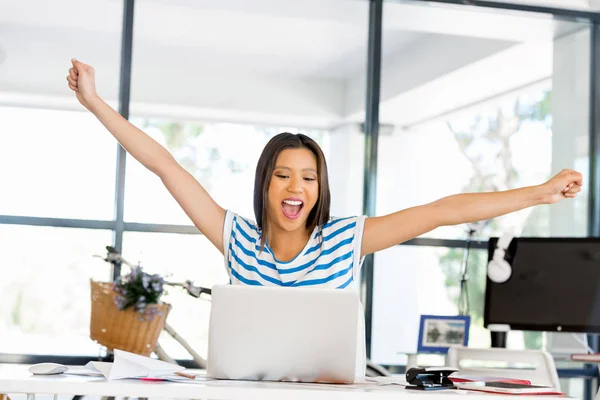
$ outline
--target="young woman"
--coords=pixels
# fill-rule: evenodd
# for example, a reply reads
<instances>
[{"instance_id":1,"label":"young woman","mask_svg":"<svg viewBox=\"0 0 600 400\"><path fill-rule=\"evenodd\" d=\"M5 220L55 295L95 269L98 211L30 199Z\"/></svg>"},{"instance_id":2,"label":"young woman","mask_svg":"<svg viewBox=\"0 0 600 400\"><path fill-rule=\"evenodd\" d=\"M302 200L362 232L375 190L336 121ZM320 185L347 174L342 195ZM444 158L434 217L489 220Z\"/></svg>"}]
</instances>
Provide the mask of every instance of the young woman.
<instances>
[{"instance_id":1,"label":"young woman","mask_svg":"<svg viewBox=\"0 0 600 400\"><path fill-rule=\"evenodd\" d=\"M360 259L365 255L393 246L444 225L453 225L489 219L535 205L555 203L566 198L574 198L581 189L582 177L580 173L565 169L541 185L499 192L458 194L427 204L383 216L369 218L355 217L329 220L330 197L326 162L320 147L307 136L284 133L273 138L266 146L258 162L255 179L254 202L256 224L221 208L192 176L180 166L168 151L143 132L123 118L97 95L93 68L73 58L67 81L80 103L94 114L127 151L147 168L158 176L196 226L224 255L232 283L273 284L289 286L312 285L345 286L348 282L337 279L351 272L356 277Z\"/></svg>"},{"instance_id":2,"label":"young woman","mask_svg":"<svg viewBox=\"0 0 600 400\"><path fill-rule=\"evenodd\" d=\"M362 259L365 255L388 248L444 225L453 225L489 219L539 204L548 204L575 197L582 187L582 174L572 170L563 170L548 181L540 185L499 192L458 194L427 204L403 210L388 215L366 218L362 216L331 219L329 214L330 196L326 161L320 147L306 135L285 133L275 136L265 147L257 165L254 192L255 222L221 208L189 173L181 167L167 150L122 117L96 94L93 68L73 59L67 81L80 103L93 113L126 150L143 165L158 176L195 225L224 255L225 264L232 284L292 286L316 286L341 289L356 286L351 284L357 280Z\"/></svg>"}]
</instances>

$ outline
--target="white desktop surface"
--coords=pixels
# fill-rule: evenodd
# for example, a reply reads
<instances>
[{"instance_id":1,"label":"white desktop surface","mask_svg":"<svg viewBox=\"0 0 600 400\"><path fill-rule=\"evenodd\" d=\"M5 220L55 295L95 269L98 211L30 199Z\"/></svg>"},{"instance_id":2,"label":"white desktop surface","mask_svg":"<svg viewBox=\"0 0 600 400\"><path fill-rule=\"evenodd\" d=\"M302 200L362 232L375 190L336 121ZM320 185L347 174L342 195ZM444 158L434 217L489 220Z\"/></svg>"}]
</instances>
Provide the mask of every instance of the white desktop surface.
<instances>
[{"instance_id":1,"label":"white desktop surface","mask_svg":"<svg viewBox=\"0 0 600 400\"><path fill-rule=\"evenodd\" d=\"M165 398L188 398L218 400L233 399L256 400L284 399L289 400L313 400L360 399L394 400L403 399L455 399L459 396L468 396L469 400L488 400L495 395L458 390L426 391L407 390L402 386L395 384L384 385L372 383L350 385L296 384L281 382L262 382L215 380L208 380L201 383L153 382L134 380L107 380L103 378L62 374L47 376L35 376L28 372L26 365L0 364L0 394L51 394L74 395L114 396ZM526 399L548 400L549 396L527 396ZM398 378L379 379L380 383L387 382L397 382Z\"/></svg>"}]
</instances>

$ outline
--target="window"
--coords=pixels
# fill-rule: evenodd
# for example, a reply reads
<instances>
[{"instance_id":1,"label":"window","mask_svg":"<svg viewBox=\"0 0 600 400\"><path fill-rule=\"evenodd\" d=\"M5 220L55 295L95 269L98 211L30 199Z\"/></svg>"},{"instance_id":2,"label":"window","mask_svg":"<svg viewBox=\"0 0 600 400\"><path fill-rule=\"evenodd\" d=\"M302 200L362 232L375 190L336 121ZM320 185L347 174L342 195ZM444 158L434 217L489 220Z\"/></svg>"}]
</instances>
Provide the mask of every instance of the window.
<instances>
[{"instance_id":1,"label":"window","mask_svg":"<svg viewBox=\"0 0 600 400\"><path fill-rule=\"evenodd\" d=\"M359 133L341 134L324 130L283 127L279 128L226 123L178 122L137 118L132 121L169 150L180 164L198 180L219 205L254 220L253 202L254 178L257 161L265 145L272 137L281 132L303 133L317 141L325 153L332 182L332 212L334 216L361 213L362 169L359 162L348 168L348 159L362 159L362 144ZM129 156L126 181L125 221L133 222L191 225L190 221L159 179L134 159ZM349 174L353 179L346 181L340 178Z\"/></svg>"},{"instance_id":2,"label":"window","mask_svg":"<svg viewBox=\"0 0 600 400\"><path fill-rule=\"evenodd\" d=\"M384 23L380 119L389 129L379 138L377 214L385 214L459 193L503 190L541 184L564 168L576 169L587 175L588 169L589 39L589 24L562 21L558 24L549 16L466 7L444 6L428 7L422 3L388 1ZM464 249L443 247L446 239L465 240L471 227L476 230L474 240L486 241L509 230L520 236L584 236L588 233L586 185L577 199L553 205L540 205L477 224L438 228L420 237L432 246L400 246L375 259L372 347L378 360L401 364L400 350L416 351L417 322L399 337L399 326L389 326L395 337L380 333L400 307L414 319L424 312L455 314ZM489 346L489 333L482 327L487 250L473 250L470 257L471 346ZM539 348L542 336L534 331L511 334L509 346ZM494 28L497 24L527 27L501 31ZM439 24L440 18L451 23Z\"/></svg>"},{"instance_id":3,"label":"window","mask_svg":"<svg viewBox=\"0 0 600 400\"><path fill-rule=\"evenodd\" d=\"M61 345L45 347L56 354L97 354L99 347L86 339L89 316L89 277L102 270L97 279L109 280L110 266L91 256L105 253L104 246L118 242L126 258L138 260L150 271L173 274L176 279L193 279L208 286L226 279L219 254L200 234L181 234L192 224L157 178L128 156L125 171L116 169L117 143L99 122L80 106L64 81L72 56L94 67L99 95L117 109L123 1L99 3L84 11L94 15L93 22L79 17L66 24L64 15L78 16L69 1L61 0L48 7L12 6L1 17L8 21L0 53L0 169L0 186L9 188L0 200L1 235L11 237L0 251L8 253L10 248L27 249L27 259L14 259L13 278L22 280L16 302L7 303L7 330L46 336ZM256 161L266 141L280 131L303 132L316 139L327 156L331 178L332 215L341 216L362 213L363 142L360 111L345 112L346 91L364 92L367 35L368 3L339 0L311 0L302 3L290 2L274 9L272 4L212 4L148 2L136 3L131 96L131 121L167 147L221 205L253 219L252 196ZM174 304L173 322L202 347L206 331L198 329L184 315L195 306L198 326L206 325L206 311L201 302L172 290L166 299ZM33 287L51 281L57 292L49 304L40 304ZM71 317L73 336L44 320L50 315L59 322L62 315ZM32 283L46 256L56 258L50 269L43 269L44 281ZM124 221L116 220L115 204L124 204ZM121 173L125 172L125 193L115 193L115 187L121 187ZM59 260L49 246L66 247ZM68 291L77 278L79 291ZM24 270L32 274L31 281L20 275ZM11 351L32 352L17 345ZM45 65L33 74L31 65ZM88 261L100 266L88 269ZM162 21L159 35L156 21ZM70 342L78 344L63 349Z\"/></svg>"},{"instance_id":4,"label":"window","mask_svg":"<svg viewBox=\"0 0 600 400\"><path fill-rule=\"evenodd\" d=\"M217 284L227 284L229 280L223 261L223 256L204 236L198 235L165 233L127 232L124 235L124 257L130 262L135 263L140 262L145 272L161 274L167 281L182 283L189 279L196 285L209 288ZM196 299L188 295L184 289L176 287L167 287L168 294L162 299L172 305L167 322L202 356L206 357L208 330L208 319L210 311L210 302L205 299ZM167 335L163 335L160 339L162 345L171 357L180 358L190 358L186 351Z\"/></svg>"},{"instance_id":5,"label":"window","mask_svg":"<svg viewBox=\"0 0 600 400\"><path fill-rule=\"evenodd\" d=\"M358 214L362 212L362 163L364 148L360 124L364 120L357 109L346 111L346 92L352 91L364 98L367 34L368 2L348 2L344 0L310 0L300 3L285 1L276 6L265 3L190 4L184 3L142 2L135 4L135 50L133 54L131 114L136 125L147 131L159 142L167 146L177 159L207 190L221 206L254 219L252 199L256 163L263 147L272 136L283 131L308 134L323 146L332 179L332 211L334 215ZM134 222L189 225L190 221L163 187L159 180L129 157L126 182L125 221ZM176 28L156 31L156 21L165 17L177 22Z\"/></svg>"},{"instance_id":6,"label":"window","mask_svg":"<svg viewBox=\"0 0 600 400\"><path fill-rule=\"evenodd\" d=\"M117 102L123 1L98 2L79 9L66 0L55 1L50 8L39 1L4 9L0 61L0 185L0 257L9 267L0 286L11 300L0 304L0 336L9 338L0 352L96 355L100 347L88 340L89 279L110 280L108 265L90 256L104 253L104 246L120 239L121 220L115 221L114 200L125 201L123 255L153 272L171 273L170 280L190 279L207 286L226 281L221 256L202 235L182 234L191 223L157 178L128 156L124 194L115 199L116 161L116 141L76 101L64 80L71 56L95 66L98 91L113 107ZM258 154L268 139L280 131L304 132L319 141L328 159L334 216L362 214L364 154L365 77L369 1L309 0L301 2L136 2L131 100L132 122L167 147L221 205L252 218L253 173ZM378 180L378 215L461 192L501 189L539 183L562 168L588 169L589 69L590 25L524 13L411 1L387 1L384 12ZM376 255L373 327L373 361L402 364L401 353L412 349L416 324L409 320L422 312L455 313L462 249L442 247L438 239L465 239L465 226L441 228L422 236L428 246L399 246ZM479 229L475 239L484 240L511 227L526 236L584 236L587 229L587 188L578 199L549 207L541 206L491 221ZM172 324L203 353L205 348L208 305L173 288L165 299L174 305ZM485 250L471 251L472 343L486 345L489 336L481 326L481 295L484 289ZM538 347L539 335L520 332L510 344L519 347ZM174 343L164 343L171 355L187 357ZM410 325L398 325L398 310L407 311ZM387 328L402 335L394 338L384 335ZM52 293L52 302L39 300L46 293Z\"/></svg>"},{"instance_id":7,"label":"window","mask_svg":"<svg viewBox=\"0 0 600 400\"><path fill-rule=\"evenodd\" d=\"M71 355L98 356L100 347L89 339L90 279L110 280L110 268L92 255L105 253L104 247L113 241L116 163L117 144L98 121L77 102L65 79L73 56L96 67L97 91L113 105L118 92L123 1L92 2L83 8L68 0L46 1L35 0L30 2L3 3L0 19L2 38L0 46L0 287L3 295L0 305L0 353ZM24 224L52 225L34 226Z\"/></svg>"},{"instance_id":8,"label":"window","mask_svg":"<svg viewBox=\"0 0 600 400\"><path fill-rule=\"evenodd\" d=\"M114 140L91 114L81 112L9 107L0 107L0 170L0 186L4 188L0 202L0 214L60 218L112 220L114 211L114 186L116 159L116 145Z\"/></svg>"},{"instance_id":9,"label":"window","mask_svg":"<svg viewBox=\"0 0 600 400\"><path fill-rule=\"evenodd\" d=\"M408 130L396 130L391 136L382 138L380 150L381 170L381 195L378 200L383 213L392 212L397 204L388 200L395 197L402 207L423 204L451 194L460 193L504 190L540 184L552 177L559 170L553 168L553 140L551 107L552 91L549 81L545 85L526 88L510 97L447 117L442 120L413 126ZM547 236L560 233L554 223L552 232L554 206L538 206L496 218L478 226L478 233L486 237L500 235L510 229L520 236ZM586 213L587 199L585 192L572 202L574 223L565 229L583 237L587 231ZM451 239L465 239L465 226L448 226L426 233L423 237ZM401 188L393 184L399 175L391 171L407 170L409 165L419 174L404 174L405 183ZM564 167L587 171L587 157L579 157ZM398 160L398 149L407 149L402 151L402 160ZM408 189L410 196L400 195ZM439 143L437 147L431 147L430 143Z\"/></svg>"},{"instance_id":10,"label":"window","mask_svg":"<svg viewBox=\"0 0 600 400\"><path fill-rule=\"evenodd\" d=\"M99 347L89 339L90 309L90 279L110 280L110 265L92 256L96 254L103 255L105 246L111 242L112 231L97 230L9 225L0 225L0 258L2 262L2 278L0 282L0 290L3 294L3 299L0 303L0 335L3 339L0 343L0 353L31 354L99 355Z\"/></svg>"}]
</instances>

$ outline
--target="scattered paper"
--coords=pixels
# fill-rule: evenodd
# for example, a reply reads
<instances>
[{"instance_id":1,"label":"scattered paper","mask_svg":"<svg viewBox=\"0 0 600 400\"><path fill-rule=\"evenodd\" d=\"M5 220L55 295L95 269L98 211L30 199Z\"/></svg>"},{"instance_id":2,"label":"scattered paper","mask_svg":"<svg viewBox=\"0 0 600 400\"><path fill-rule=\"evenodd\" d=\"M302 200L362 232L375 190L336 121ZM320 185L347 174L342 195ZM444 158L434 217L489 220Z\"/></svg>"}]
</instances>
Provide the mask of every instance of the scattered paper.
<instances>
[{"instance_id":1,"label":"scattered paper","mask_svg":"<svg viewBox=\"0 0 600 400\"><path fill-rule=\"evenodd\" d=\"M114 350L114 362L99 362L93 361L89 362L83 367L69 367L66 373L70 374L90 376L103 376L107 379L111 380L133 378L159 378L172 375L178 378L192 380L189 378L184 378L172 374L186 370L184 367L132 353L116 349Z\"/></svg>"},{"instance_id":2,"label":"scattered paper","mask_svg":"<svg viewBox=\"0 0 600 400\"><path fill-rule=\"evenodd\" d=\"M66 374L86 376L90 376L105 377L99 370L92 366L92 362L88 362L85 366L69 366L67 371L64 373ZM106 363L109 364L111 363Z\"/></svg>"},{"instance_id":3,"label":"scattered paper","mask_svg":"<svg viewBox=\"0 0 600 400\"><path fill-rule=\"evenodd\" d=\"M184 367L148 357L115 349L114 354L114 361L112 367L106 377L110 379L138 378L145 377L158 377L178 372L185 371Z\"/></svg>"}]
</instances>

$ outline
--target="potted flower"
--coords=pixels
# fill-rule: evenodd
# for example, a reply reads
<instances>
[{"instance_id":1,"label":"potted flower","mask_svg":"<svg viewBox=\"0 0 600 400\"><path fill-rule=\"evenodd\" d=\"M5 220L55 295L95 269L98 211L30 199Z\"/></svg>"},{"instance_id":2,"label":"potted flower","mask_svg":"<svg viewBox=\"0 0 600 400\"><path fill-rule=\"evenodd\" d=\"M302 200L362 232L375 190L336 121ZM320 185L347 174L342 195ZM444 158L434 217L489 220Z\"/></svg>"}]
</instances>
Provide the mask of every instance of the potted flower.
<instances>
[{"instance_id":1,"label":"potted flower","mask_svg":"<svg viewBox=\"0 0 600 400\"><path fill-rule=\"evenodd\" d=\"M114 299L115 304L119 310L124 310L131 307L140 314L139 318L142 320L151 320L156 316L161 316L161 311L156 307L150 305L155 304L161 304L160 297L165 293L164 288L165 280L159 275L146 273L139 265L131 270L131 272L117 280L114 285L114 291L116 295Z\"/></svg>"},{"instance_id":2,"label":"potted flower","mask_svg":"<svg viewBox=\"0 0 600 400\"><path fill-rule=\"evenodd\" d=\"M161 297L165 292L165 280L157 274L147 274L139 265L132 268L131 272L121 277L114 282L105 282L91 281L91 304L90 337L111 351L116 348L126 351L147 356L156 348L159 335L164 327L165 321L171 306L161 301Z\"/></svg>"}]
</instances>

